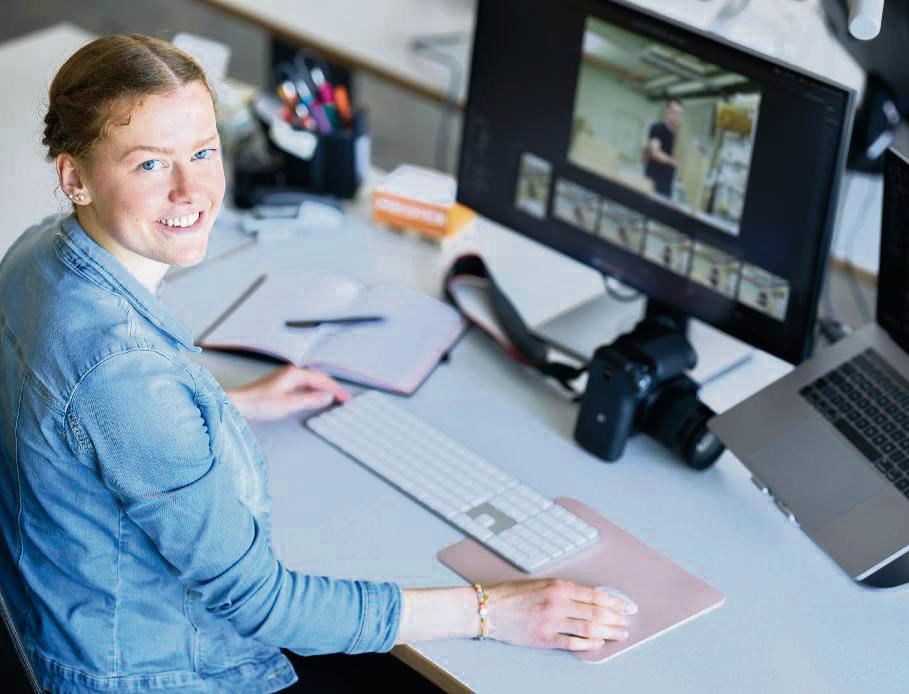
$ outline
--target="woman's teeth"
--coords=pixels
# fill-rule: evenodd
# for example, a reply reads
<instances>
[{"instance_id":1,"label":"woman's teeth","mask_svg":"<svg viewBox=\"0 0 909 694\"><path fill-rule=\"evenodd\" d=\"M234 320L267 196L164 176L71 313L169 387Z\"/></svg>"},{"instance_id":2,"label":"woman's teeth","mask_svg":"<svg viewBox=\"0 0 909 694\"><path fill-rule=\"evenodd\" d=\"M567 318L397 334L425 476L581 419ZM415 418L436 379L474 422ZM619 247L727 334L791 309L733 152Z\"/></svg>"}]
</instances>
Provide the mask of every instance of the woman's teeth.
<instances>
[{"instance_id":1,"label":"woman's teeth","mask_svg":"<svg viewBox=\"0 0 909 694\"><path fill-rule=\"evenodd\" d=\"M160 223L172 227L185 227L192 226L199 219L200 213L198 212L193 214L176 218L162 218L157 221Z\"/></svg>"}]
</instances>

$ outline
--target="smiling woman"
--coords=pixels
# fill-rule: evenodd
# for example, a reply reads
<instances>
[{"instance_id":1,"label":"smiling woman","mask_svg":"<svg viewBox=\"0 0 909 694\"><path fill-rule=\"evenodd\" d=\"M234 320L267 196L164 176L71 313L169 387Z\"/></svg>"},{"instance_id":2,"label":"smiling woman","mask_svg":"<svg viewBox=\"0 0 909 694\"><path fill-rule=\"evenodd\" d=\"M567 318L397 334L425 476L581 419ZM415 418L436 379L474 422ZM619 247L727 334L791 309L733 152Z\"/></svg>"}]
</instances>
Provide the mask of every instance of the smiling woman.
<instances>
[{"instance_id":1,"label":"smiling woman","mask_svg":"<svg viewBox=\"0 0 909 694\"><path fill-rule=\"evenodd\" d=\"M153 292L168 267L197 264L205 255L207 240L224 195L224 177L211 91L198 64L165 42L139 36L115 36L90 43L64 65L51 86L44 141L55 162L62 188L76 206L76 217L85 232Z\"/></svg>"},{"instance_id":2,"label":"smiling woman","mask_svg":"<svg viewBox=\"0 0 909 694\"><path fill-rule=\"evenodd\" d=\"M300 654L383 652L401 641L486 635L519 644L576 650L598 648L609 638L625 638L624 603L592 588L556 581L506 583L488 588L405 590L392 583L331 579L287 570L276 558L270 544L268 487L263 456L242 415L276 418L350 398L343 388L322 373L288 366L245 388L227 393L189 356L200 351L189 333L157 296L168 266L196 264L203 258L225 187L211 91L198 64L165 41L131 35L104 37L82 48L63 65L51 86L44 138L63 190L75 206L71 214L51 217L25 231L0 263L0 581L43 686L51 691L96 692L154 689L188 691L273 692L293 684L298 677L281 648Z\"/></svg>"},{"instance_id":3,"label":"smiling woman","mask_svg":"<svg viewBox=\"0 0 909 694\"><path fill-rule=\"evenodd\" d=\"M208 236L224 195L224 175L221 161L217 154L218 139L211 96L202 82L194 81L165 93L145 96L133 104L127 117L94 146L90 159L83 163L66 153L57 154L56 161L62 187L76 198L76 216L86 233L131 271L152 291L170 265L185 266L200 262L205 254ZM198 133L210 133L200 141Z\"/></svg>"}]
</instances>

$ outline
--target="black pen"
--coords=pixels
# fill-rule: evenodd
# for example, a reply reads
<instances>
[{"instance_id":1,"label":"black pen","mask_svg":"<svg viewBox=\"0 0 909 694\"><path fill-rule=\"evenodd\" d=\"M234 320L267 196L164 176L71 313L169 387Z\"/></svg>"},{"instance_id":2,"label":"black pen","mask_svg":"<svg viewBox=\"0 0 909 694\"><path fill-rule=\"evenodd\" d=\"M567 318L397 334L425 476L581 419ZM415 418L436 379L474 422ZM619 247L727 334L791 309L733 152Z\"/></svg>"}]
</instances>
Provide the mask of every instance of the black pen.
<instances>
[{"instance_id":1,"label":"black pen","mask_svg":"<svg viewBox=\"0 0 909 694\"><path fill-rule=\"evenodd\" d=\"M351 317L337 317L286 321L285 326L291 328L310 328L317 327L324 324L335 324L344 325L380 322L386 320L381 316L353 316Z\"/></svg>"}]
</instances>

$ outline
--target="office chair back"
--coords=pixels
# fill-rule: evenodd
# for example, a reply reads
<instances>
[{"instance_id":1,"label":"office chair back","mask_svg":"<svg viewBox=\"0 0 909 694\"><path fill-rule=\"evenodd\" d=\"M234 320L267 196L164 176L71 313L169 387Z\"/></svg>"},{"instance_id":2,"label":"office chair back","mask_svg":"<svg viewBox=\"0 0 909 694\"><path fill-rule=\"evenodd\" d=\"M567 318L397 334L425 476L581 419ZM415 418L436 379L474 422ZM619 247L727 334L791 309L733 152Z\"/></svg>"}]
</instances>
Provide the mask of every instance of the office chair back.
<instances>
[{"instance_id":1,"label":"office chair back","mask_svg":"<svg viewBox=\"0 0 909 694\"><path fill-rule=\"evenodd\" d=\"M19 634L5 598L0 589L0 621L2 625L0 629L0 662L3 674L3 691L10 694L30 694L43 692L28 658L21 638Z\"/></svg>"}]
</instances>

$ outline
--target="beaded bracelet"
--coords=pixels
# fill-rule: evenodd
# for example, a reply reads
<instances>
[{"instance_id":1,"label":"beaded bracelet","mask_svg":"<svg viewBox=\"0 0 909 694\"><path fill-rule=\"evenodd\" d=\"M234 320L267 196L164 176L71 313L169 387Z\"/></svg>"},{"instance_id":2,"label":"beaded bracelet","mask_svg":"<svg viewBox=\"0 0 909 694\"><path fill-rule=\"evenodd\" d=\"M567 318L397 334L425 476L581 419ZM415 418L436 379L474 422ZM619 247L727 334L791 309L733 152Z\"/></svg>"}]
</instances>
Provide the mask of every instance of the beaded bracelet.
<instances>
[{"instance_id":1,"label":"beaded bracelet","mask_svg":"<svg viewBox=\"0 0 909 694\"><path fill-rule=\"evenodd\" d=\"M488 636L488 629L489 625L488 618L488 604L489 596L480 583L475 583L474 588L477 594L478 606L478 612L480 620L479 634L476 638L479 640L486 640Z\"/></svg>"}]
</instances>

